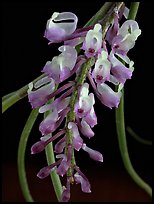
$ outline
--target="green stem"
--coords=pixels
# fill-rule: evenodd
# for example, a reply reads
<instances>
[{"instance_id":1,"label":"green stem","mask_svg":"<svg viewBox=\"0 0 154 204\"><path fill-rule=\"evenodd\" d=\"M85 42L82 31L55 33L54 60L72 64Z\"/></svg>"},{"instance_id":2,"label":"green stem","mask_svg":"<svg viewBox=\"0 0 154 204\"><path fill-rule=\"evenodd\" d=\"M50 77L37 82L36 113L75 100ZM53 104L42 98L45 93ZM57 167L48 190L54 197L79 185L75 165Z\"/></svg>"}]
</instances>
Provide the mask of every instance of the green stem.
<instances>
[{"instance_id":1,"label":"green stem","mask_svg":"<svg viewBox=\"0 0 154 204\"><path fill-rule=\"evenodd\" d=\"M56 172L56 170L55 170L50 173L52 174L50 174L53 185L57 198L60 203L61 200L62 190L62 186L59 176ZM45 149L46 156L48 164L49 165L53 163L55 163L55 159L53 149L53 144L51 143L49 143Z\"/></svg>"},{"instance_id":2,"label":"green stem","mask_svg":"<svg viewBox=\"0 0 154 204\"><path fill-rule=\"evenodd\" d=\"M128 151L126 137L125 128L124 111L124 90L122 90L122 95L121 100L119 106L116 110L116 124L118 139L121 156L125 167L127 171L132 178L136 183L137 184L142 188L152 197L152 190L150 186L141 178L140 177L136 172L133 167L130 160ZM135 19L139 5L139 2L132 2L131 4L129 16L128 18L134 20L136 20Z\"/></svg>"},{"instance_id":3,"label":"green stem","mask_svg":"<svg viewBox=\"0 0 154 204\"><path fill-rule=\"evenodd\" d=\"M129 11L128 19L133 20L135 20L138 10L140 2L132 2L130 6L130 13Z\"/></svg>"},{"instance_id":4,"label":"green stem","mask_svg":"<svg viewBox=\"0 0 154 204\"><path fill-rule=\"evenodd\" d=\"M38 109L33 109L35 110L32 110L30 115L28 119L22 132L21 137L19 142L18 153L17 161L18 165L18 170L19 180L22 192L24 197L27 202L34 202L32 197L30 193L27 181L25 169L25 155L27 143L29 135L33 126L38 115Z\"/></svg>"},{"instance_id":5,"label":"green stem","mask_svg":"<svg viewBox=\"0 0 154 204\"><path fill-rule=\"evenodd\" d=\"M126 169L129 174L136 183L142 188L152 197L152 190L150 186L141 178L139 176L134 169L131 163L129 156L127 145L125 130L124 110L124 92L122 98L121 96L121 101L118 108L116 110L116 123L118 138L119 146L123 162Z\"/></svg>"},{"instance_id":6,"label":"green stem","mask_svg":"<svg viewBox=\"0 0 154 204\"><path fill-rule=\"evenodd\" d=\"M148 140L146 140L140 137L133 131L131 127L127 126L127 128L126 128L129 134L135 139L139 142L143 144L150 145L152 145L152 141Z\"/></svg>"}]
</instances>

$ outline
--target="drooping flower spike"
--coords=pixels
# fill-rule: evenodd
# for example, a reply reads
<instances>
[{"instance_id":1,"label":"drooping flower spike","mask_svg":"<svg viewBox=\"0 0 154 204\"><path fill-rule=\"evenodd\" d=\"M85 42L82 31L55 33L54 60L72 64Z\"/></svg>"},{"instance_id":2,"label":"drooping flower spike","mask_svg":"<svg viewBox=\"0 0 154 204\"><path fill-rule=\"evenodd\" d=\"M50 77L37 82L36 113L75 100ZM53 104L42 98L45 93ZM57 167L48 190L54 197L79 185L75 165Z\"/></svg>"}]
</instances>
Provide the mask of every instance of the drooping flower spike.
<instances>
[{"instance_id":1,"label":"drooping flower spike","mask_svg":"<svg viewBox=\"0 0 154 204\"><path fill-rule=\"evenodd\" d=\"M61 202L68 202L70 198L71 183L81 184L81 190L86 193L91 193L91 186L89 181L76 164L75 159L75 153L83 150L88 154L90 158L96 161L103 162L103 155L99 152L88 147L84 141L85 137L92 140L95 135L93 128L98 122L94 107L95 103L95 95L100 100L102 104L111 109L118 107L122 95L121 91L127 80L132 78L134 62L130 60L127 55L129 50L133 48L136 41L141 32L136 21L126 20L120 28L120 22L123 12L125 17L129 16L127 7L119 10L115 8L113 15L113 20L107 28L102 30L103 25L101 22L86 28L82 28L76 29L78 20L77 16L70 12L65 12L61 13L55 12L47 22L46 29L44 35L49 41L49 44L62 42L65 43L57 49L62 53L46 63L42 71L46 76L35 83L29 83L28 97L33 109L39 107L39 113L48 113L39 126L41 134L40 141L36 142L31 148L31 154L36 154L43 151L48 144L55 141L54 152L56 155L56 162L45 167L40 170L37 176L42 179L50 175L54 169L58 175L67 177L66 186L63 186L63 190L61 198ZM75 46L81 44L80 50L85 54L78 56ZM118 86L118 91L116 92L109 86L110 84ZM84 64L88 64L88 71L83 70ZM75 80L67 81L71 76ZM94 93L89 90L92 86ZM91 60L90 64L87 63ZM58 86L57 90L54 89ZM90 87L88 82L90 82Z\"/></svg>"}]
</instances>

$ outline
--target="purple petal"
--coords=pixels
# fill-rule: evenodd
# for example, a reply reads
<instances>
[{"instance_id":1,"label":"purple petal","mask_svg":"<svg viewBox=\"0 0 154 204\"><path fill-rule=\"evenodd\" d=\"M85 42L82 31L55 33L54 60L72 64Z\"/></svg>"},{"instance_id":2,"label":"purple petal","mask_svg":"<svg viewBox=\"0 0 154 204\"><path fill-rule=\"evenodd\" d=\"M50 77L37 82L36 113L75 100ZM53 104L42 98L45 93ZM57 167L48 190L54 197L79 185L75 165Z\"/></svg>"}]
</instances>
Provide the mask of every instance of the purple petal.
<instances>
[{"instance_id":1,"label":"purple petal","mask_svg":"<svg viewBox=\"0 0 154 204\"><path fill-rule=\"evenodd\" d=\"M40 88L34 91L32 91L33 85L31 85L33 84L29 85L28 96L29 101L31 104L32 108L36 108L41 106L45 104L48 100L48 95L52 93L54 91L55 87L55 84L53 79L49 84L47 84Z\"/></svg>"},{"instance_id":2,"label":"purple petal","mask_svg":"<svg viewBox=\"0 0 154 204\"><path fill-rule=\"evenodd\" d=\"M44 72L50 77L54 79L56 83L59 83L63 81L69 77L71 75L71 71L74 67L76 63L77 57L77 52L75 48L68 45L64 45L64 46L59 47L59 51L62 52L59 56L55 56L52 60L51 62L47 62L42 71L43 72Z\"/></svg>"},{"instance_id":3,"label":"purple petal","mask_svg":"<svg viewBox=\"0 0 154 204\"><path fill-rule=\"evenodd\" d=\"M43 168L38 172L37 176L41 179L43 179L50 175L51 172L55 169L55 165L54 164Z\"/></svg>"},{"instance_id":4,"label":"purple petal","mask_svg":"<svg viewBox=\"0 0 154 204\"><path fill-rule=\"evenodd\" d=\"M81 183L81 188L83 192L87 193L91 193L91 189L89 188L91 188L90 184L88 180L83 178L77 171L74 175L74 178L77 183Z\"/></svg>"},{"instance_id":5,"label":"purple petal","mask_svg":"<svg viewBox=\"0 0 154 204\"><path fill-rule=\"evenodd\" d=\"M44 141L38 141L40 142L36 142L31 148L31 154L35 154L40 152L44 150L46 146L46 142Z\"/></svg>"},{"instance_id":6,"label":"purple petal","mask_svg":"<svg viewBox=\"0 0 154 204\"><path fill-rule=\"evenodd\" d=\"M131 79L132 75L132 70L129 69L124 66L116 66L112 68L111 71L112 73L120 83L124 84L127 79Z\"/></svg>"},{"instance_id":7,"label":"purple petal","mask_svg":"<svg viewBox=\"0 0 154 204\"><path fill-rule=\"evenodd\" d=\"M83 140L80 136L77 125L74 123L73 122L69 122L68 125L68 129L70 129L72 131L73 135L73 145L76 150L79 151L82 146L83 142Z\"/></svg>"},{"instance_id":8,"label":"purple petal","mask_svg":"<svg viewBox=\"0 0 154 204\"><path fill-rule=\"evenodd\" d=\"M81 129L80 130L83 135L89 138L93 137L95 134L92 130L88 124L85 120L84 117L81 122Z\"/></svg>"},{"instance_id":9,"label":"purple petal","mask_svg":"<svg viewBox=\"0 0 154 204\"><path fill-rule=\"evenodd\" d=\"M119 29L119 22L118 21L119 17L117 13L114 13L114 22L112 26L111 26L107 32L105 39L110 43L108 44L112 44L112 41L115 36L116 36Z\"/></svg>"},{"instance_id":10,"label":"purple petal","mask_svg":"<svg viewBox=\"0 0 154 204\"><path fill-rule=\"evenodd\" d=\"M56 143L54 148L56 153L62 153L64 149L66 143L65 138L64 136L63 138Z\"/></svg>"},{"instance_id":11,"label":"purple petal","mask_svg":"<svg viewBox=\"0 0 154 204\"><path fill-rule=\"evenodd\" d=\"M97 123L97 117L95 113L93 106L90 111L85 117L85 121L92 127L94 127Z\"/></svg>"},{"instance_id":12,"label":"purple petal","mask_svg":"<svg viewBox=\"0 0 154 204\"><path fill-rule=\"evenodd\" d=\"M68 202L70 199L70 187L69 189L68 187L64 189L62 193L62 197L61 201L64 202Z\"/></svg>"},{"instance_id":13,"label":"purple petal","mask_svg":"<svg viewBox=\"0 0 154 204\"><path fill-rule=\"evenodd\" d=\"M70 166L70 162L67 161L65 157L61 162L61 163L57 169L56 171L57 173L58 174L63 177L66 173L68 169Z\"/></svg>"},{"instance_id":14,"label":"purple petal","mask_svg":"<svg viewBox=\"0 0 154 204\"><path fill-rule=\"evenodd\" d=\"M98 161L103 162L103 157L101 153L86 146L86 144L83 144L82 149L88 153L91 159L92 158L94 160Z\"/></svg>"},{"instance_id":15,"label":"purple petal","mask_svg":"<svg viewBox=\"0 0 154 204\"><path fill-rule=\"evenodd\" d=\"M98 96L100 100L103 104L111 109L113 108L111 107L118 107L120 101L121 93L122 92L114 92L107 84L103 83L102 84L98 84L97 87L98 92L99 96Z\"/></svg>"}]
</instances>

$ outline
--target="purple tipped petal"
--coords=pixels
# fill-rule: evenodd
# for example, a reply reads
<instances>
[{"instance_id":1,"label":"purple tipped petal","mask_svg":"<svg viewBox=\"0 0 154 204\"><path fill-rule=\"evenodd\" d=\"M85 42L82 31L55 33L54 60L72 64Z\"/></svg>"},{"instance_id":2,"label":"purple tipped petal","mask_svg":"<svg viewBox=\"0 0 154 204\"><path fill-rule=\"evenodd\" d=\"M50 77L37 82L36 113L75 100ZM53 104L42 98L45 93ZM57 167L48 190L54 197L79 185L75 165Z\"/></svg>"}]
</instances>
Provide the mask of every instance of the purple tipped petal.
<instances>
[{"instance_id":1,"label":"purple tipped petal","mask_svg":"<svg viewBox=\"0 0 154 204\"><path fill-rule=\"evenodd\" d=\"M100 100L103 104L111 109L113 108L111 107L115 107L117 108L119 104L121 95L121 92L114 92L107 84L103 83L102 84L98 84L97 87L98 92L99 96L98 96Z\"/></svg>"},{"instance_id":2,"label":"purple tipped petal","mask_svg":"<svg viewBox=\"0 0 154 204\"><path fill-rule=\"evenodd\" d=\"M127 79L131 79L132 75L132 70L129 69L124 66L116 66L112 68L111 71L112 73L120 83L124 84Z\"/></svg>"},{"instance_id":3,"label":"purple tipped petal","mask_svg":"<svg viewBox=\"0 0 154 204\"><path fill-rule=\"evenodd\" d=\"M118 52L118 50L121 50L125 52L126 53L131 49L134 47L135 43L135 42L140 34L141 34L141 30L140 30L138 25L136 21L132 20L128 20L123 23L123 24L120 28L117 34L114 39L113 38L112 45L113 49L116 49L116 52Z\"/></svg>"},{"instance_id":4,"label":"purple tipped petal","mask_svg":"<svg viewBox=\"0 0 154 204\"><path fill-rule=\"evenodd\" d=\"M89 125L91 126L89 127L94 127L97 123L97 117L95 113L94 108L92 107L89 113L85 116L85 120L88 124Z\"/></svg>"},{"instance_id":5,"label":"purple tipped petal","mask_svg":"<svg viewBox=\"0 0 154 204\"><path fill-rule=\"evenodd\" d=\"M46 135L54 131L56 127L56 122L58 119L58 113L56 108L55 108L53 109L52 109L50 114L42 121L39 127L39 129L42 134L42 135Z\"/></svg>"},{"instance_id":6,"label":"purple tipped petal","mask_svg":"<svg viewBox=\"0 0 154 204\"><path fill-rule=\"evenodd\" d=\"M63 155L59 155L60 156L64 157L63 158L59 166L56 171L58 172L56 173L63 177L65 175L67 171L70 166L70 159L68 162L66 155L62 154ZM57 159L58 157L58 156L57 154Z\"/></svg>"},{"instance_id":7,"label":"purple tipped petal","mask_svg":"<svg viewBox=\"0 0 154 204\"><path fill-rule=\"evenodd\" d=\"M41 179L43 179L50 175L51 172L55 169L55 165L50 165L52 166L48 166L43 168L38 172L37 176Z\"/></svg>"},{"instance_id":8,"label":"purple tipped petal","mask_svg":"<svg viewBox=\"0 0 154 204\"><path fill-rule=\"evenodd\" d=\"M88 153L91 159L92 158L94 160L98 161L103 162L103 157L101 153L86 146L86 144L83 144L82 149Z\"/></svg>"},{"instance_id":9,"label":"purple tipped petal","mask_svg":"<svg viewBox=\"0 0 154 204\"><path fill-rule=\"evenodd\" d=\"M64 202L68 202L70 199L70 186L68 189L68 187L64 189L62 193L62 197L61 201Z\"/></svg>"},{"instance_id":10,"label":"purple tipped petal","mask_svg":"<svg viewBox=\"0 0 154 204\"><path fill-rule=\"evenodd\" d=\"M46 145L46 142L44 141L38 141L40 142L36 142L31 148L31 154L35 154L40 152L44 150Z\"/></svg>"},{"instance_id":11,"label":"purple tipped petal","mask_svg":"<svg viewBox=\"0 0 154 204\"><path fill-rule=\"evenodd\" d=\"M80 136L77 125L75 123L71 122L69 122L68 125L68 129L72 130L73 136L73 145L76 150L79 151L82 146L83 142L83 140Z\"/></svg>"},{"instance_id":12,"label":"purple tipped petal","mask_svg":"<svg viewBox=\"0 0 154 204\"><path fill-rule=\"evenodd\" d=\"M81 188L83 192L87 193L91 193L91 188L90 190L91 187L89 182L86 178L85 180L78 172L74 174L74 178L76 182L77 183L81 183Z\"/></svg>"},{"instance_id":13,"label":"purple tipped petal","mask_svg":"<svg viewBox=\"0 0 154 204\"><path fill-rule=\"evenodd\" d=\"M59 83L63 81L68 78L71 74L71 70L72 70L76 63L77 57L77 52L75 48L68 45L64 45L60 47L59 46L59 51L62 52L59 56L54 57L51 62L47 62L42 71L43 72L44 72L50 77L54 79L56 83Z\"/></svg>"},{"instance_id":14,"label":"purple tipped petal","mask_svg":"<svg viewBox=\"0 0 154 204\"><path fill-rule=\"evenodd\" d=\"M80 130L83 135L89 138L93 137L95 133L94 133L88 124L85 120L84 117L81 122L81 126Z\"/></svg>"},{"instance_id":15,"label":"purple tipped petal","mask_svg":"<svg viewBox=\"0 0 154 204\"><path fill-rule=\"evenodd\" d=\"M48 95L52 93L53 92L55 88L55 84L53 78L50 83L43 86L43 87L36 89L38 90L32 91L33 85L34 84L29 84L28 95L29 102L31 103L32 108L40 107L41 106L45 104L48 100ZM35 88L35 85L34 86Z\"/></svg>"},{"instance_id":16,"label":"purple tipped petal","mask_svg":"<svg viewBox=\"0 0 154 204\"><path fill-rule=\"evenodd\" d=\"M70 12L61 12L63 13L54 12L52 16L47 22L46 29L44 35L50 42L50 43L59 42L63 41L66 37L70 35L75 31L78 19L76 15ZM66 22L66 20L71 20L68 22Z\"/></svg>"},{"instance_id":17,"label":"purple tipped petal","mask_svg":"<svg viewBox=\"0 0 154 204\"><path fill-rule=\"evenodd\" d=\"M132 69L130 68L128 68L113 55L115 54L110 53L110 56L109 57L112 64L112 68L111 71L113 75L120 83L124 84L127 79L131 79L132 75ZM122 58L125 62L126 63L130 65L131 63L130 59L125 55L117 55Z\"/></svg>"},{"instance_id":18,"label":"purple tipped petal","mask_svg":"<svg viewBox=\"0 0 154 204\"><path fill-rule=\"evenodd\" d=\"M65 137L64 137L56 143L54 149L55 149L55 153L62 153L66 144Z\"/></svg>"}]
</instances>

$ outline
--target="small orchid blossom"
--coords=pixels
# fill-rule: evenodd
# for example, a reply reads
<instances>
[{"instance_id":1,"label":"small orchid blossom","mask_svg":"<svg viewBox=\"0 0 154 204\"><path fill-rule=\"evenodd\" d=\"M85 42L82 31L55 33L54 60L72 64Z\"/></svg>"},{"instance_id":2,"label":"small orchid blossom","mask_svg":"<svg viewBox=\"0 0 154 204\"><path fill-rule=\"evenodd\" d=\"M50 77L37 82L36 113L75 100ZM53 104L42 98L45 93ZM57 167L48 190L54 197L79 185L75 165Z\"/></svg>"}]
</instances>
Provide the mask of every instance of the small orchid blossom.
<instances>
[{"instance_id":1,"label":"small orchid blossom","mask_svg":"<svg viewBox=\"0 0 154 204\"><path fill-rule=\"evenodd\" d=\"M126 59L125 63L127 62L126 61L128 62L127 63L129 63L129 68L128 68L121 62L120 61L120 60L116 58L114 54L111 53L109 59L110 57L110 61L112 65L111 71L113 75L119 82L120 83L124 84L127 79L131 79L133 70L132 64L133 66L133 62L129 60L129 58L127 58L127 60L125 57L121 59L124 61L124 59L125 61ZM119 55L119 57L123 57L121 56L123 55Z\"/></svg>"},{"instance_id":2,"label":"small orchid blossom","mask_svg":"<svg viewBox=\"0 0 154 204\"><path fill-rule=\"evenodd\" d=\"M69 122L68 125L68 130L69 128L72 132L73 136L73 144L74 148L78 151L81 149L83 142L83 140L80 136L77 125L75 123L71 122Z\"/></svg>"},{"instance_id":3,"label":"small orchid blossom","mask_svg":"<svg viewBox=\"0 0 154 204\"><path fill-rule=\"evenodd\" d=\"M70 97L66 98L62 101L56 100L52 103L49 105L42 106L39 110L40 113L43 113L49 110L50 110L50 112L47 116L41 123L39 127L40 132L41 130L42 135L46 135L56 130L57 127L61 124L62 120L66 115L68 112L67 107L69 102L68 98Z\"/></svg>"},{"instance_id":4,"label":"small orchid blossom","mask_svg":"<svg viewBox=\"0 0 154 204\"><path fill-rule=\"evenodd\" d=\"M96 83L102 83L109 80L110 76L111 63L110 62L107 58L108 58L108 53L104 50L102 48L101 54L99 55L97 60L96 61L94 69L92 73L93 78L95 79Z\"/></svg>"},{"instance_id":5,"label":"small orchid blossom","mask_svg":"<svg viewBox=\"0 0 154 204\"><path fill-rule=\"evenodd\" d=\"M97 84L97 89L99 96L97 96L101 99L100 100L103 104L111 109L113 108L111 107L115 107L117 108L119 104L121 95L121 92L114 92L107 84L103 83L101 84Z\"/></svg>"},{"instance_id":6,"label":"small orchid blossom","mask_svg":"<svg viewBox=\"0 0 154 204\"><path fill-rule=\"evenodd\" d=\"M89 58L96 55L97 54L101 52L102 42L102 28L100 24L97 24L95 25L93 30L89 30L87 33L86 38L85 36L85 41L83 43L82 49L85 50L85 55Z\"/></svg>"},{"instance_id":7,"label":"small orchid blossom","mask_svg":"<svg viewBox=\"0 0 154 204\"><path fill-rule=\"evenodd\" d=\"M64 40L65 40L65 38L73 33L76 29L77 24L78 20L77 16L73 13L69 12L61 12L63 13L54 12L52 16L47 22L46 29L44 35L44 37L48 39L50 42L51 43L60 42Z\"/></svg>"},{"instance_id":8,"label":"small orchid blossom","mask_svg":"<svg viewBox=\"0 0 154 204\"><path fill-rule=\"evenodd\" d=\"M88 153L91 159L92 158L94 160L98 161L103 162L103 157L101 153L86 146L86 144L83 144L82 147L82 149Z\"/></svg>"},{"instance_id":9,"label":"small orchid blossom","mask_svg":"<svg viewBox=\"0 0 154 204\"><path fill-rule=\"evenodd\" d=\"M61 201L64 202L68 202L70 199L70 182L67 181L67 188L63 186L63 189Z\"/></svg>"},{"instance_id":10,"label":"small orchid blossom","mask_svg":"<svg viewBox=\"0 0 154 204\"><path fill-rule=\"evenodd\" d=\"M77 172L74 174L74 178L76 182L76 183L80 183L81 184L81 188L83 192L87 193L91 193L91 187L89 181L83 177Z\"/></svg>"},{"instance_id":11,"label":"small orchid blossom","mask_svg":"<svg viewBox=\"0 0 154 204\"><path fill-rule=\"evenodd\" d=\"M48 95L49 95L54 91L55 87L55 81L51 78L52 79L47 79L45 76L44 78L38 81L33 85L32 81L29 85L28 94L29 103L30 101L32 108L36 108L41 106L45 104L48 100ZM36 90L32 90L33 88L37 88Z\"/></svg>"},{"instance_id":12,"label":"small orchid blossom","mask_svg":"<svg viewBox=\"0 0 154 204\"><path fill-rule=\"evenodd\" d=\"M83 135L89 138L89 139L95 135L90 126L86 121L85 118L82 118L81 122L81 126L80 130Z\"/></svg>"},{"instance_id":13,"label":"small orchid blossom","mask_svg":"<svg viewBox=\"0 0 154 204\"><path fill-rule=\"evenodd\" d=\"M93 99L92 95L93 95L92 93L88 95L89 91L89 85L88 83L84 83L80 88L79 93L78 100L76 104L75 105L75 111L78 117L81 118L84 116L86 116L91 109L93 105Z\"/></svg>"},{"instance_id":14,"label":"small orchid blossom","mask_svg":"<svg viewBox=\"0 0 154 204\"><path fill-rule=\"evenodd\" d=\"M118 31L117 36L116 35L112 42L112 47L115 52L121 52L126 53L135 46L135 42L140 34L141 34L141 30L140 30L137 22L133 20L128 20L126 21L125 21Z\"/></svg>"},{"instance_id":15,"label":"small orchid blossom","mask_svg":"<svg viewBox=\"0 0 154 204\"><path fill-rule=\"evenodd\" d=\"M42 71L43 72L44 72L50 77L54 79L57 84L63 81L69 77L70 75L71 70L72 70L76 63L77 57L77 51L72 46L64 45L66 46L62 46L57 49L61 52L63 52L58 56L54 57L51 62L49 61L47 62Z\"/></svg>"}]
</instances>

